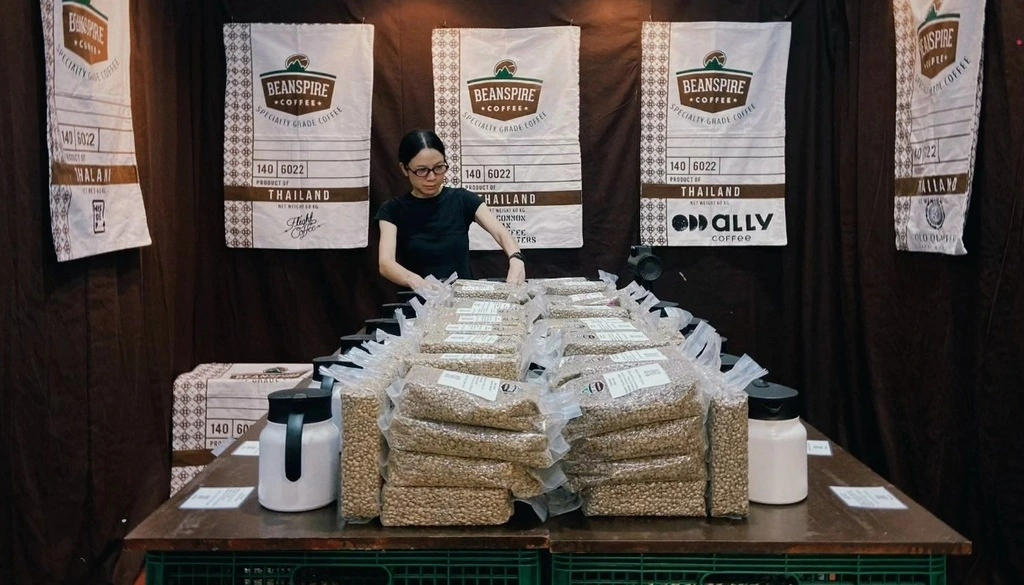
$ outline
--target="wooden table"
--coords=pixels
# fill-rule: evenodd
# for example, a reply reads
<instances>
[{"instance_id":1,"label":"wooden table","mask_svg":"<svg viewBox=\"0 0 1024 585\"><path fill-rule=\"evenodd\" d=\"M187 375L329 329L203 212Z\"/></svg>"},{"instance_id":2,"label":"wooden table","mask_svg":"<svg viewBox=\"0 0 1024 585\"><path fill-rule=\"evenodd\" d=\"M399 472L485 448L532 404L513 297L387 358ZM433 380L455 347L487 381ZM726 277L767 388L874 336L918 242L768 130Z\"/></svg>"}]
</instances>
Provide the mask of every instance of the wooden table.
<instances>
[{"instance_id":1,"label":"wooden table","mask_svg":"<svg viewBox=\"0 0 1024 585\"><path fill-rule=\"evenodd\" d=\"M231 510L181 510L178 506L200 487L256 487L258 478L258 457L229 455L242 442L256 440L267 421L265 417L256 423L221 456L208 465L199 475L150 515L125 538L125 550L166 551L200 551L219 550L242 551L390 550L433 549L545 549L548 545L549 530L536 519L520 513L508 524L496 527L430 528L412 527L384 528L377 522L340 528L335 505L304 513L273 512L260 506L255 489L239 509Z\"/></svg>"},{"instance_id":2,"label":"wooden table","mask_svg":"<svg viewBox=\"0 0 1024 585\"><path fill-rule=\"evenodd\" d=\"M751 505L749 517L744 521L662 518L589 518L576 514L554 519L547 524L550 534L550 550L554 553L693 553L888 555L967 555L971 553L971 542L949 527L841 448L832 442L832 457L808 456L809 496L804 502L786 506ZM830 486L885 487L908 506L908 510L862 510L848 507L830 490ZM809 440L826 440L825 435L806 424Z\"/></svg>"},{"instance_id":3,"label":"wooden table","mask_svg":"<svg viewBox=\"0 0 1024 585\"><path fill-rule=\"evenodd\" d=\"M971 543L833 443L831 457L809 456L809 497L803 503L787 506L751 505L749 518L743 521L667 518L586 518L577 512L542 523L519 511L509 524L497 527L463 528L384 528L377 523L339 528L334 505L306 513L278 513L261 508L254 491L239 509L206 511L182 510L178 506L200 486L217 487L257 486L258 458L225 454L210 464L194 481L161 506L126 537L125 548L156 553L183 554L211 551L273 554L288 551L514 551L549 550L554 559L609 555L765 555L828 555L923 556L940 559L943 574L946 555L970 555ZM833 486L884 486L908 506L907 510L876 511L848 508L828 487ZM266 419L251 428L238 442L257 439ZM819 432L808 426L809 439L825 439ZM555 580L568 583L564 574Z\"/></svg>"}]
</instances>

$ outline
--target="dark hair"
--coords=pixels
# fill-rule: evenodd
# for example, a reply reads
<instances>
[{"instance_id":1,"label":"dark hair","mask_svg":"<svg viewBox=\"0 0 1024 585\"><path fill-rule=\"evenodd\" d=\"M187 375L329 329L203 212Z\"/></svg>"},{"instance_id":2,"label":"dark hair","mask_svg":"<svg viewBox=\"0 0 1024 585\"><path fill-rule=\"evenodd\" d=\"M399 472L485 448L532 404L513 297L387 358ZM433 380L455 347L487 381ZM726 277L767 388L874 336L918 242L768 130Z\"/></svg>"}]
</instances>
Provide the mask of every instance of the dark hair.
<instances>
[{"instance_id":1,"label":"dark hair","mask_svg":"<svg viewBox=\"0 0 1024 585\"><path fill-rule=\"evenodd\" d=\"M402 139L399 146L399 160L403 165L407 166L412 159L424 149L433 149L445 156L445 149L444 145L440 139L433 131L429 130L418 129L409 132Z\"/></svg>"}]
</instances>

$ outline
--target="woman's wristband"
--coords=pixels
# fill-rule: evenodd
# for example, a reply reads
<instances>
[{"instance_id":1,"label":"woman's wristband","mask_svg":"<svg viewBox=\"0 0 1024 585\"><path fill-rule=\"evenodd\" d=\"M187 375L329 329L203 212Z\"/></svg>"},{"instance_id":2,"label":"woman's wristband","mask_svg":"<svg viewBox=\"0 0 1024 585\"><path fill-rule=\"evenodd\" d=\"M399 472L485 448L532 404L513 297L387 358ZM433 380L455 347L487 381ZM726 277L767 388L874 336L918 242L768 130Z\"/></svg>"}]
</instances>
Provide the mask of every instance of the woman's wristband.
<instances>
[{"instance_id":1,"label":"woman's wristband","mask_svg":"<svg viewBox=\"0 0 1024 585\"><path fill-rule=\"evenodd\" d=\"M525 265L525 258L521 251L517 251L509 255L509 260L514 259L518 259L524 263Z\"/></svg>"}]
</instances>

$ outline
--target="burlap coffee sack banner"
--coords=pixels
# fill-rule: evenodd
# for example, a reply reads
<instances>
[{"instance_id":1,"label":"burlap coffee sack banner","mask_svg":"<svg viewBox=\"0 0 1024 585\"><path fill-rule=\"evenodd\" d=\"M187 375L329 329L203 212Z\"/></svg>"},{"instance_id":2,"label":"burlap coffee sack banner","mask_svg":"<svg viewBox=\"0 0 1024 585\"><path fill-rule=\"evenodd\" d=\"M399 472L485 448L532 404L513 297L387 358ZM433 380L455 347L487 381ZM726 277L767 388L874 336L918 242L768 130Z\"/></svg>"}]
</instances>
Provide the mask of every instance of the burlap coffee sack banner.
<instances>
[{"instance_id":1,"label":"burlap coffee sack banner","mask_svg":"<svg viewBox=\"0 0 1024 585\"><path fill-rule=\"evenodd\" d=\"M695 22L691 23L644 22L642 31L641 178L641 242L657 246L712 246L785 245L787 241L785 210L785 97L791 30L790 23Z\"/></svg>"},{"instance_id":2,"label":"burlap coffee sack banner","mask_svg":"<svg viewBox=\"0 0 1024 585\"><path fill-rule=\"evenodd\" d=\"M226 74L224 164L225 236L228 247L296 249L323 248L358 248L367 246L369 214L370 122L373 79L373 26L358 24L268 24L234 23L224 25Z\"/></svg>"},{"instance_id":3,"label":"burlap coffee sack banner","mask_svg":"<svg viewBox=\"0 0 1024 585\"><path fill-rule=\"evenodd\" d=\"M893 7L896 31L897 75L897 100L895 150L895 201L894 214L897 249L958 255L967 254L962 237L969 203L979 125L982 90L982 51L985 0L894 0Z\"/></svg>"},{"instance_id":4,"label":"burlap coffee sack banner","mask_svg":"<svg viewBox=\"0 0 1024 585\"><path fill-rule=\"evenodd\" d=\"M47 140L50 157L50 189L51 228L58 261L65 261L133 247L148 246L151 242L137 168L130 91L130 16L128 0L41 0L43 28L47 110Z\"/></svg>"},{"instance_id":5,"label":"burlap coffee sack banner","mask_svg":"<svg viewBox=\"0 0 1024 585\"><path fill-rule=\"evenodd\" d=\"M172 430L172 447L174 451L215 449L222 441L239 437L268 411L267 395L273 391L294 388L313 373L310 364L246 364L208 363L197 366L194 370L179 375L173 383Z\"/></svg>"},{"instance_id":6,"label":"burlap coffee sack banner","mask_svg":"<svg viewBox=\"0 0 1024 585\"><path fill-rule=\"evenodd\" d=\"M582 177L579 132L579 27L567 26L519 29L434 29L433 50L436 131L446 146L449 169L446 179L448 185L466 188L481 195L499 221L506 226L522 248L577 248L582 246ZM475 223L470 230L470 249L498 249L495 241Z\"/></svg>"}]
</instances>

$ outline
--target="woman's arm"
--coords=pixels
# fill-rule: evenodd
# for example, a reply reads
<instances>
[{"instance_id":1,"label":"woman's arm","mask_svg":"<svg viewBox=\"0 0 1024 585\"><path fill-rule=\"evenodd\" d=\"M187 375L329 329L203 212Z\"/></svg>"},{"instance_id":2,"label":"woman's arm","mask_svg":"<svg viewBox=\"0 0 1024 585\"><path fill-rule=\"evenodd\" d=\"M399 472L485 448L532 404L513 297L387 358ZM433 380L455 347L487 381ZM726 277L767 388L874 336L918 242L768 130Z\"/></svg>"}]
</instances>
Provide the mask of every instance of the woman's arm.
<instances>
[{"instance_id":1,"label":"woman's arm","mask_svg":"<svg viewBox=\"0 0 1024 585\"><path fill-rule=\"evenodd\" d=\"M518 243L507 230L494 216L485 204L480 204L475 214L475 221L491 235L508 257L521 250ZM524 282L526 276L525 265L520 258L509 258L509 268L506 281L510 283L520 284Z\"/></svg>"},{"instance_id":2,"label":"woman's arm","mask_svg":"<svg viewBox=\"0 0 1024 585\"><path fill-rule=\"evenodd\" d=\"M426 283L423 278L400 265L396 260L397 234L397 226L385 220L379 220L380 235L378 261L379 265L379 273L393 283L415 289L422 287Z\"/></svg>"}]
</instances>

